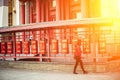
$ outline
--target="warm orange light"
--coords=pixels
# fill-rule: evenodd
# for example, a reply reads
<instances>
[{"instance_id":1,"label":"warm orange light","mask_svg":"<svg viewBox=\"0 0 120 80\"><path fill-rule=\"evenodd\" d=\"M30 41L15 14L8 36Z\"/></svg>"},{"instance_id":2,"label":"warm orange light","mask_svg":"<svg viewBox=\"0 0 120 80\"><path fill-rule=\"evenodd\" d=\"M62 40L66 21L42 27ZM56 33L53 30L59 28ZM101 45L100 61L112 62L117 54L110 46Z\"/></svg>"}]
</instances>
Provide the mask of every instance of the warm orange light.
<instances>
[{"instance_id":1,"label":"warm orange light","mask_svg":"<svg viewBox=\"0 0 120 80\"><path fill-rule=\"evenodd\" d=\"M79 0L74 0L76 2Z\"/></svg>"},{"instance_id":2,"label":"warm orange light","mask_svg":"<svg viewBox=\"0 0 120 80\"><path fill-rule=\"evenodd\" d=\"M56 0L53 0L52 3L52 7L56 7Z\"/></svg>"},{"instance_id":3,"label":"warm orange light","mask_svg":"<svg viewBox=\"0 0 120 80\"><path fill-rule=\"evenodd\" d=\"M118 17L116 18L120 17L120 0L101 0L101 9L102 17Z\"/></svg>"},{"instance_id":4,"label":"warm orange light","mask_svg":"<svg viewBox=\"0 0 120 80\"><path fill-rule=\"evenodd\" d=\"M114 25L112 29L112 31L120 31L120 19L118 18L114 20Z\"/></svg>"}]
</instances>

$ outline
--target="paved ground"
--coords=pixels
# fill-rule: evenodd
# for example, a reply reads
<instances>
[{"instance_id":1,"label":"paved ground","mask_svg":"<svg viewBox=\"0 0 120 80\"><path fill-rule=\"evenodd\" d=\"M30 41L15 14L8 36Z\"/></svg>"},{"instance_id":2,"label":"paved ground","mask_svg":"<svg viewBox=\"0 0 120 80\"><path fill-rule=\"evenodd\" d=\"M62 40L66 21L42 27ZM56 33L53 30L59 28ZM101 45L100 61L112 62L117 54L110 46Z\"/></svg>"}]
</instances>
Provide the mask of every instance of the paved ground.
<instances>
[{"instance_id":1,"label":"paved ground","mask_svg":"<svg viewBox=\"0 0 120 80\"><path fill-rule=\"evenodd\" d=\"M43 71L27 70L19 69L3 68L0 67L0 80L120 80L120 72L114 72L110 73L112 72L104 73L94 73L84 74L80 73L76 75L71 73L61 72L55 72Z\"/></svg>"}]
</instances>

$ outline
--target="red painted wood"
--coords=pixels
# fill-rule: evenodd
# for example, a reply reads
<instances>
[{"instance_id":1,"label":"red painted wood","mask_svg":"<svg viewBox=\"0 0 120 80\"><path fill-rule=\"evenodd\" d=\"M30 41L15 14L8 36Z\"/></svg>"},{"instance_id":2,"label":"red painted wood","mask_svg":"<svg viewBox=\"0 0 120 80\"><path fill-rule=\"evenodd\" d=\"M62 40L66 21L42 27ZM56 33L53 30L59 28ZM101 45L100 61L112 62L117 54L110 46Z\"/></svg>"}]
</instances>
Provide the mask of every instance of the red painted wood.
<instances>
[{"instance_id":1,"label":"red painted wood","mask_svg":"<svg viewBox=\"0 0 120 80\"><path fill-rule=\"evenodd\" d=\"M32 40L34 41L31 41L31 53L33 54L37 54L38 52L38 44L36 40Z\"/></svg>"},{"instance_id":2,"label":"red painted wood","mask_svg":"<svg viewBox=\"0 0 120 80\"><path fill-rule=\"evenodd\" d=\"M23 42L20 41L16 42L16 54L22 54L22 43Z\"/></svg>"},{"instance_id":3,"label":"red painted wood","mask_svg":"<svg viewBox=\"0 0 120 80\"><path fill-rule=\"evenodd\" d=\"M1 42L1 52L2 54L6 54L7 48L6 42Z\"/></svg>"},{"instance_id":4,"label":"red painted wood","mask_svg":"<svg viewBox=\"0 0 120 80\"><path fill-rule=\"evenodd\" d=\"M75 25L81 25L79 26L85 25L89 25L96 24L102 26L102 25L106 26L104 25L108 26L112 26L114 22L112 18L110 19L111 18L106 19L102 18L83 18L85 19L77 20L73 20L59 21L44 22L41 23L33 24L18 26L8 27L4 28L0 28L0 33L9 32L20 31L27 30L36 29L45 28L60 27L60 26L64 27L69 26L73 27Z\"/></svg>"},{"instance_id":5,"label":"red painted wood","mask_svg":"<svg viewBox=\"0 0 120 80\"><path fill-rule=\"evenodd\" d=\"M45 12L46 16L45 20L46 22L49 21L49 3L50 2L46 1L45 6L45 10L46 14Z\"/></svg>"},{"instance_id":6,"label":"red painted wood","mask_svg":"<svg viewBox=\"0 0 120 80\"><path fill-rule=\"evenodd\" d=\"M40 0L36 0L36 22L39 23L41 19L40 12L41 14L41 8L40 3L41 1Z\"/></svg>"},{"instance_id":7,"label":"red painted wood","mask_svg":"<svg viewBox=\"0 0 120 80\"><path fill-rule=\"evenodd\" d=\"M68 40L67 39L63 39L62 42L62 46L61 44L62 51L60 51L64 54L68 54Z\"/></svg>"},{"instance_id":8,"label":"red painted wood","mask_svg":"<svg viewBox=\"0 0 120 80\"><path fill-rule=\"evenodd\" d=\"M7 52L8 54L12 54L13 52L13 42L7 42Z\"/></svg>"},{"instance_id":9,"label":"red painted wood","mask_svg":"<svg viewBox=\"0 0 120 80\"><path fill-rule=\"evenodd\" d=\"M25 54L29 54L30 52L30 46L29 41L24 41L23 44L23 53Z\"/></svg>"},{"instance_id":10,"label":"red painted wood","mask_svg":"<svg viewBox=\"0 0 120 80\"><path fill-rule=\"evenodd\" d=\"M45 7L46 9L45 2L43 0L41 3L41 22L44 22L45 21L45 17L46 15L44 9Z\"/></svg>"},{"instance_id":11,"label":"red painted wood","mask_svg":"<svg viewBox=\"0 0 120 80\"><path fill-rule=\"evenodd\" d=\"M58 40L52 40L51 43L51 53L54 54L58 54Z\"/></svg>"},{"instance_id":12,"label":"red painted wood","mask_svg":"<svg viewBox=\"0 0 120 80\"><path fill-rule=\"evenodd\" d=\"M33 23L33 8L31 4L30 7L30 23Z\"/></svg>"},{"instance_id":13,"label":"red painted wood","mask_svg":"<svg viewBox=\"0 0 120 80\"><path fill-rule=\"evenodd\" d=\"M45 40L41 40L39 41L40 49L40 54L45 54L46 52L46 44Z\"/></svg>"},{"instance_id":14,"label":"red painted wood","mask_svg":"<svg viewBox=\"0 0 120 80\"><path fill-rule=\"evenodd\" d=\"M25 2L23 1L22 0L20 8L21 10L21 23L24 24L25 24Z\"/></svg>"}]
</instances>

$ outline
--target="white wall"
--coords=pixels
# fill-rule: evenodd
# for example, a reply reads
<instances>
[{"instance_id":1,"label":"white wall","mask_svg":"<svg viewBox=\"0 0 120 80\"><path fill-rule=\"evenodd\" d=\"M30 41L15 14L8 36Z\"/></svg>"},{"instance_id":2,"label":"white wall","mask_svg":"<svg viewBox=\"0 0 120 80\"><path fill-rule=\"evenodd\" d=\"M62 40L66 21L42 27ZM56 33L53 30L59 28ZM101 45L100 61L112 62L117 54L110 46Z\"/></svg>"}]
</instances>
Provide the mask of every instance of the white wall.
<instances>
[{"instance_id":1,"label":"white wall","mask_svg":"<svg viewBox=\"0 0 120 80\"><path fill-rule=\"evenodd\" d=\"M0 27L7 27L8 25L8 7L6 6L1 6L0 9Z\"/></svg>"},{"instance_id":2,"label":"white wall","mask_svg":"<svg viewBox=\"0 0 120 80\"><path fill-rule=\"evenodd\" d=\"M2 27L2 19L3 11L3 7L0 7L0 27Z\"/></svg>"},{"instance_id":3,"label":"white wall","mask_svg":"<svg viewBox=\"0 0 120 80\"><path fill-rule=\"evenodd\" d=\"M20 23L20 4L19 0L16 0L16 25L20 25L21 21Z\"/></svg>"}]
</instances>

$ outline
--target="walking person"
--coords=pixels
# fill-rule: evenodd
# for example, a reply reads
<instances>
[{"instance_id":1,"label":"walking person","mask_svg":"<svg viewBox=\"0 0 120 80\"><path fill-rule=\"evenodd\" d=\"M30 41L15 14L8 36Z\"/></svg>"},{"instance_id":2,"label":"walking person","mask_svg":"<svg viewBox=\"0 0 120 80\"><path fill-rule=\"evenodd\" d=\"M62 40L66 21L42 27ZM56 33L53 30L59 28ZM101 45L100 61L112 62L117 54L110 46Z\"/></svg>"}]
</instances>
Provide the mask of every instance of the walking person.
<instances>
[{"instance_id":1,"label":"walking person","mask_svg":"<svg viewBox=\"0 0 120 80\"><path fill-rule=\"evenodd\" d=\"M77 43L76 42L74 46L75 46L74 58L76 62L75 63L74 67L73 74L78 74L76 71L78 65L80 62L80 66L84 74L87 74L87 70L86 72L83 66L83 63L81 57L81 51L82 53L81 46L81 40L78 40Z\"/></svg>"}]
</instances>

